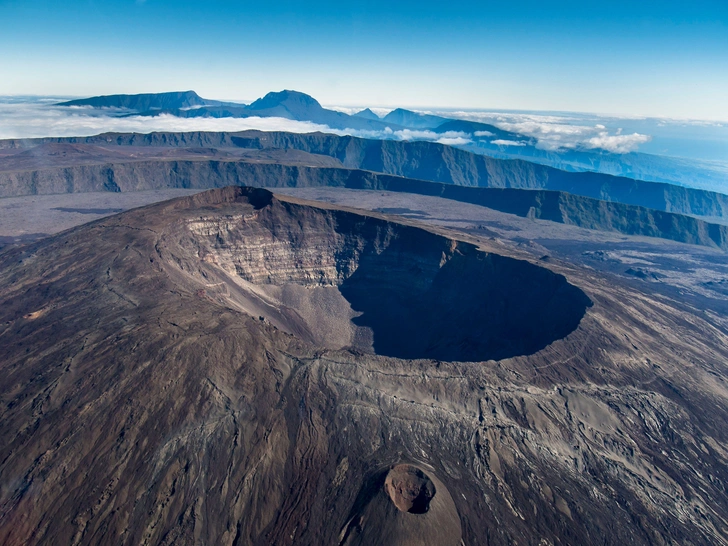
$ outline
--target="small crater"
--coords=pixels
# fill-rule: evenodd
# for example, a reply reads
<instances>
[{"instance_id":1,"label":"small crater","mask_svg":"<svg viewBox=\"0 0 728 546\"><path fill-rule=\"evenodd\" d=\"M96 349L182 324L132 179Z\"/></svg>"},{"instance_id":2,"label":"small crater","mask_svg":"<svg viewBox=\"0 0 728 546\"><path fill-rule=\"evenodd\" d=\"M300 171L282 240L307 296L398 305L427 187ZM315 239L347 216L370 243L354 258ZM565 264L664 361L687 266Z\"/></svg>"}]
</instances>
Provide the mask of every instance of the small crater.
<instances>
[{"instance_id":1,"label":"small crater","mask_svg":"<svg viewBox=\"0 0 728 546\"><path fill-rule=\"evenodd\" d=\"M434 484L426 474L417 468L410 465L401 464L392 467L386 477L384 487L386 493L398 510L414 514L425 514L429 509L430 502L436 493Z\"/></svg>"}]
</instances>

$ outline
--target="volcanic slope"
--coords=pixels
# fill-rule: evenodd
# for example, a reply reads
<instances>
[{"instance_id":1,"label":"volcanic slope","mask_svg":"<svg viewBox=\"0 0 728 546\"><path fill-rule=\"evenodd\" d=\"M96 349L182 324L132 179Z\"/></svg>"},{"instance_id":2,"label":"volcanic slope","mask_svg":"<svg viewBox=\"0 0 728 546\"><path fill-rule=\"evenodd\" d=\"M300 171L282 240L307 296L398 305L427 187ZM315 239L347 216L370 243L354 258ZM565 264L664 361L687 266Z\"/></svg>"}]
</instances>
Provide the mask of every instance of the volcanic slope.
<instances>
[{"instance_id":1,"label":"volcanic slope","mask_svg":"<svg viewBox=\"0 0 728 546\"><path fill-rule=\"evenodd\" d=\"M655 297L555 260L540 266L511 251L498 253L473 239L415 223L272 195L265 190L234 187L211 191L122 213L0 254L0 477L0 544L493 544L728 544L728 429L728 390L725 385L728 336L705 318L664 297ZM422 302L414 332L400 314L413 300ZM397 344L386 336L391 327L401 327Z\"/></svg>"}]
</instances>

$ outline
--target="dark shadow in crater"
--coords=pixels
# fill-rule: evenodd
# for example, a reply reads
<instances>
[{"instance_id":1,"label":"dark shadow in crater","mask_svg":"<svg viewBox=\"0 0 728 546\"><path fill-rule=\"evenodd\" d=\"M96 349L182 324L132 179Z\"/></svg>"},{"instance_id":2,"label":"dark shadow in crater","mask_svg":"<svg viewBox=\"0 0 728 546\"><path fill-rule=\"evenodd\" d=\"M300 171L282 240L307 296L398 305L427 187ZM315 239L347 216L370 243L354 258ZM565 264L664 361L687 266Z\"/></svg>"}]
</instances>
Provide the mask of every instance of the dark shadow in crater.
<instances>
[{"instance_id":1,"label":"dark shadow in crater","mask_svg":"<svg viewBox=\"0 0 728 546\"><path fill-rule=\"evenodd\" d=\"M364 251L358 267L340 286L341 293L361 315L352 320L357 326L372 328L375 352L381 355L406 359L425 358L446 361L486 361L532 354L574 331L592 302L580 289L568 283L565 277L525 261L481 252L470 245L461 244L446 262L441 248L410 248L400 239L379 253Z\"/></svg>"}]
</instances>

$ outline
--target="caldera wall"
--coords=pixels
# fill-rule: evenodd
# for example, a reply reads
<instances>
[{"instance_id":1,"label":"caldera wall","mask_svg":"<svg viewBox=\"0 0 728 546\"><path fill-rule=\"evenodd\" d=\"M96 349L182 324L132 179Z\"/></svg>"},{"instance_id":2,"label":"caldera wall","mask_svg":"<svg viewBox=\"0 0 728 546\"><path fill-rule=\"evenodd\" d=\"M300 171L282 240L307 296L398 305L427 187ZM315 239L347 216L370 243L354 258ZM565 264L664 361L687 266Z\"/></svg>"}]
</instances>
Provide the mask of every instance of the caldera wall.
<instances>
[{"instance_id":1,"label":"caldera wall","mask_svg":"<svg viewBox=\"0 0 728 546\"><path fill-rule=\"evenodd\" d=\"M479 251L476 247L413 227L339 210L328 210L272 199L251 211L229 210L187 220L189 241L205 264L228 275L262 300L278 302L269 317L291 332L310 332L311 339L333 348L349 345L397 358L479 361L531 354L574 331L590 303L587 296L562 276L528 262ZM330 327L331 320L349 324L351 335L344 339Z\"/></svg>"}]
</instances>

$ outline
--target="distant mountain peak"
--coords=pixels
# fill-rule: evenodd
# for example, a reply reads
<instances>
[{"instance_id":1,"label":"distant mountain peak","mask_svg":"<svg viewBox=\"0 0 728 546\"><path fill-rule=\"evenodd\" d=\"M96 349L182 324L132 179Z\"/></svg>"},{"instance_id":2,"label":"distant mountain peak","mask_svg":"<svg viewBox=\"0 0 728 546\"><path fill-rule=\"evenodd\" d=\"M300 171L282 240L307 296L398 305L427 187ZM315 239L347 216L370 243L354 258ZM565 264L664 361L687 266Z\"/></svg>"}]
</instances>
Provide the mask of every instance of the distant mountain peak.
<instances>
[{"instance_id":1,"label":"distant mountain peak","mask_svg":"<svg viewBox=\"0 0 728 546\"><path fill-rule=\"evenodd\" d=\"M424 114L414 111L402 108L397 108L386 114L389 115L400 115L404 114L418 116L423 116Z\"/></svg>"},{"instance_id":2,"label":"distant mountain peak","mask_svg":"<svg viewBox=\"0 0 728 546\"><path fill-rule=\"evenodd\" d=\"M369 108L367 108L363 110L354 114L354 116L372 120L380 120L381 118Z\"/></svg>"},{"instance_id":3,"label":"distant mountain peak","mask_svg":"<svg viewBox=\"0 0 728 546\"><path fill-rule=\"evenodd\" d=\"M253 110L262 110L275 108L281 106L289 107L322 108L319 102L311 96L304 93L292 90L285 90L278 92L271 92L249 105L248 109Z\"/></svg>"},{"instance_id":4,"label":"distant mountain peak","mask_svg":"<svg viewBox=\"0 0 728 546\"><path fill-rule=\"evenodd\" d=\"M432 129L449 120L442 117L413 111L401 108L397 108L386 115L383 119L383 121L407 127L422 129Z\"/></svg>"},{"instance_id":5,"label":"distant mountain peak","mask_svg":"<svg viewBox=\"0 0 728 546\"><path fill-rule=\"evenodd\" d=\"M144 111L152 109L163 109L186 108L201 106L212 104L218 104L218 101L210 101L202 98L194 90L156 93L106 95L68 101L58 104L62 106L90 106L98 108L121 108L140 111Z\"/></svg>"}]
</instances>

